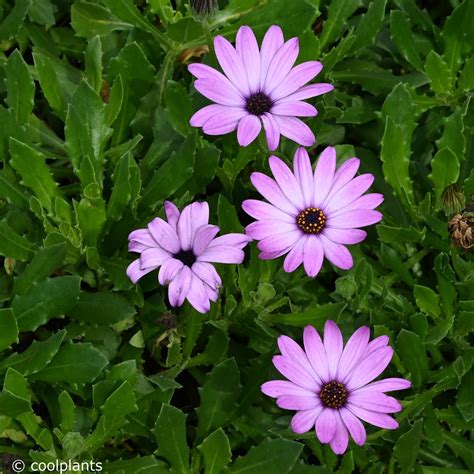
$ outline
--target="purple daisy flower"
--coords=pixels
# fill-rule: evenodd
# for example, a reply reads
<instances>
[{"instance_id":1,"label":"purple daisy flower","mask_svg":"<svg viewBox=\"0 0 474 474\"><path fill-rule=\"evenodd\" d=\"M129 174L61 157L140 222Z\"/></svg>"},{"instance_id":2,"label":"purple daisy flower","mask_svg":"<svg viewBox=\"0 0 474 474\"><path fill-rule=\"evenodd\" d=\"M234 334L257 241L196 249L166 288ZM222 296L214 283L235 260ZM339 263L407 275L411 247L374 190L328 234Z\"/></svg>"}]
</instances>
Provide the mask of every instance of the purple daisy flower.
<instances>
[{"instance_id":1,"label":"purple daisy flower","mask_svg":"<svg viewBox=\"0 0 474 474\"><path fill-rule=\"evenodd\" d=\"M260 50L253 31L247 26L242 26L237 33L235 49L223 36L217 36L214 40L215 54L224 74L206 65L197 63L188 65L188 69L197 79L194 83L195 88L203 95L215 103L201 109L191 117L190 125L202 128L207 135L220 135L232 132L236 129L238 141L241 146L247 146L259 135L263 123L269 150L277 150L281 134L303 146L313 146L316 139L309 127L296 117L311 117L317 115L317 109L303 100L331 91L334 86L324 83L307 85L323 68L322 63L315 61L308 61L293 67L299 52L298 38L293 38L285 42L281 28L275 25L269 28L262 42Z\"/></svg>"},{"instance_id":2,"label":"purple daisy flower","mask_svg":"<svg viewBox=\"0 0 474 474\"><path fill-rule=\"evenodd\" d=\"M293 168L294 172L279 158L272 155L268 161L275 180L259 172L252 173L251 180L257 190L269 203L251 199L243 202L242 206L246 213L258 220L247 226L246 234L259 241L260 259L272 259L287 254L283 267L286 272L293 272L303 263L307 276L314 277L319 273L325 256L333 265L342 269L350 269L353 264L352 256L345 245L359 243L366 238L367 233L359 228L379 222L382 218L382 214L374 209L382 203L383 195L375 193L363 195L375 180L373 174L363 174L354 178L360 163L358 158L350 158L336 170L336 152L334 147L327 147L320 155L315 171L313 172L308 154L304 148L300 148L296 151Z\"/></svg>"},{"instance_id":3,"label":"purple daisy flower","mask_svg":"<svg viewBox=\"0 0 474 474\"><path fill-rule=\"evenodd\" d=\"M291 430L299 435L314 428L321 443L329 443L335 454L343 454L347 448L350 434L357 445L363 445L366 440L366 432L361 420L378 427L388 429L398 429L398 422L387 414L398 412L402 409L401 404L394 398L384 393L409 388L412 384L407 380L400 378L389 378L373 382L388 365L393 355L393 349L387 345L389 338L385 336L380 336L369 342L370 331L368 327L362 327L355 331L343 348L343 336L334 321L327 321L324 330L324 342L312 326L306 326L304 330L304 350L292 339L286 336L279 336L278 345L282 355L274 356L273 363L276 369L289 380L275 380L264 383L261 387L262 392L269 396L277 399L277 404L280 408L297 411L291 421Z\"/></svg>"},{"instance_id":4,"label":"purple daisy flower","mask_svg":"<svg viewBox=\"0 0 474 474\"><path fill-rule=\"evenodd\" d=\"M131 263L127 269L128 276L134 284L143 276L159 267L158 280L161 285L168 285L168 295L171 306L181 306L186 298L198 312L205 313L210 310L210 301L217 301L221 280L212 263L240 264L244 258L243 249L251 239L243 234L233 233L214 238L219 231L219 226L209 225L209 208L207 203L194 202L185 207L181 213L173 203L165 201L164 205L167 221L160 218L153 219L146 228L133 231L129 236L129 251L139 253L140 257Z\"/></svg>"}]
</instances>

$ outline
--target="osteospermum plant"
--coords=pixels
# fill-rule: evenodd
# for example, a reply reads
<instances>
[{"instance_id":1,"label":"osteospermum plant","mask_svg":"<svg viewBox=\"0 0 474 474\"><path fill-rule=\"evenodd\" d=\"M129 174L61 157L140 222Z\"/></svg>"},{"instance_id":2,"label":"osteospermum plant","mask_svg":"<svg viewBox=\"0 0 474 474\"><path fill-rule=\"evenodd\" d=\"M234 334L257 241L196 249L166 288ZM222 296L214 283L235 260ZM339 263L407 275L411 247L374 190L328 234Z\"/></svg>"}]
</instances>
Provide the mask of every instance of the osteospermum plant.
<instances>
[{"instance_id":1,"label":"osteospermum plant","mask_svg":"<svg viewBox=\"0 0 474 474\"><path fill-rule=\"evenodd\" d=\"M306 326L303 333L304 350L292 339L286 336L280 336L277 342L282 355L273 356L273 365L288 380L274 380L264 383L261 387L262 392L269 396L277 399L277 404L280 408L297 411L291 421L291 430L299 435L314 429L317 437L321 443L328 443L336 454L343 454L347 449L350 435L357 445L363 445L366 440L366 432L362 421L381 428L390 429L398 429L398 423L390 414L401 411L402 406L396 399L385 393L410 388L411 382L402 378L388 378L374 381L387 367L393 357L393 349L387 345L390 339L386 336L380 336L369 342L370 332L369 327L362 327L355 331L344 346L341 332L336 324L329 320L324 326L324 340L313 326Z\"/></svg>"},{"instance_id":2,"label":"osteospermum plant","mask_svg":"<svg viewBox=\"0 0 474 474\"><path fill-rule=\"evenodd\" d=\"M364 194L373 183L374 176L368 173L355 177L361 161L356 158L348 159L337 169L335 148L327 146L321 154L313 173L309 155L303 147L296 151L293 164L293 172L279 157L270 156L269 163L274 179L259 172L252 173L251 178L252 183L258 191L268 202L252 199L245 200L242 206L245 212L257 220L246 227L246 234L258 241L261 259L274 259L286 254L283 267L286 272L294 272L302 263L308 276L315 277L321 269L325 257L335 266L347 270L353 266L353 258L346 246L359 243L366 238L367 233L359 228L379 222L382 218L382 214L374 209L382 203L384 197L378 193Z\"/></svg>"},{"instance_id":3,"label":"osteospermum plant","mask_svg":"<svg viewBox=\"0 0 474 474\"><path fill-rule=\"evenodd\" d=\"M323 65L317 61L310 61L294 66L299 52L299 38L292 38L285 42L281 28L275 25L270 27L265 35L260 48L251 27L243 26L238 30L235 47L222 36L216 36L214 42L215 54L224 74L204 64L195 63L188 66L189 71L197 78L193 86L204 96L215 103L201 109L192 116L190 123L193 127L201 127L207 135L223 135L237 130L237 138L240 146L247 146L255 140L263 127L269 150L277 150L281 134L303 146L312 146L315 142L315 137L312 131L299 117L312 117L317 115L317 109L304 100L330 92L334 86L324 83L306 84L322 71Z\"/></svg>"}]
</instances>

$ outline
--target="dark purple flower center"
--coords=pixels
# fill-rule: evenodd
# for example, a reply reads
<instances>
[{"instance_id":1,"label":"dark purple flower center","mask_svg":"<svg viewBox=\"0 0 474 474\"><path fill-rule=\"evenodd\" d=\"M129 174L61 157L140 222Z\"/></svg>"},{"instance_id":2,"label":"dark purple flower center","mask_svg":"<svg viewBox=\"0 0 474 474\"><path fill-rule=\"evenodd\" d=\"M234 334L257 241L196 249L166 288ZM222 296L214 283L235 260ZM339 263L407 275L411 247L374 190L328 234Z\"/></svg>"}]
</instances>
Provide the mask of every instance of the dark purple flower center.
<instances>
[{"instance_id":1,"label":"dark purple flower center","mask_svg":"<svg viewBox=\"0 0 474 474\"><path fill-rule=\"evenodd\" d=\"M316 234L320 233L324 226L326 221L326 217L324 213L319 208L309 207L299 213L296 219L297 224L302 231L308 234Z\"/></svg>"},{"instance_id":2,"label":"dark purple flower center","mask_svg":"<svg viewBox=\"0 0 474 474\"><path fill-rule=\"evenodd\" d=\"M348 392L344 384L336 381L332 381L323 385L318 395L321 401L325 407L334 409L338 409L343 407L346 403L348 396Z\"/></svg>"},{"instance_id":3,"label":"dark purple flower center","mask_svg":"<svg viewBox=\"0 0 474 474\"><path fill-rule=\"evenodd\" d=\"M246 109L249 113L258 116L262 116L265 112L269 112L272 108L273 104L272 100L265 94L261 92L257 92L249 97L246 101Z\"/></svg>"},{"instance_id":4,"label":"dark purple flower center","mask_svg":"<svg viewBox=\"0 0 474 474\"><path fill-rule=\"evenodd\" d=\"M194 254L192 250L181 250L173 256L177 259L179 260L185 265L189 267L190 267L194 264L196 260L196 256Z\"/></svg>"}]
</instances>

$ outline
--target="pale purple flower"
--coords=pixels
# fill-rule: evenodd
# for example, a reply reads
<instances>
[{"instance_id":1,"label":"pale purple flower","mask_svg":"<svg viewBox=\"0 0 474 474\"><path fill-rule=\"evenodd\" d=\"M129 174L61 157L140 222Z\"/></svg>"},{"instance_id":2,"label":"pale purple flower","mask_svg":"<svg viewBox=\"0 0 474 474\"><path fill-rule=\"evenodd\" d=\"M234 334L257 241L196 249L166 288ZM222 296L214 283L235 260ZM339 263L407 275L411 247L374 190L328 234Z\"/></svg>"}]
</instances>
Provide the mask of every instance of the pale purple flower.
<instances>
[{"instance_id":1,"label":"pale purple flower","mask_svg":"<svg viewBox=\"0 0 474 474\"><path fill-rule=\"evenodd\" d=\"M285 42L281 28L275 25L269 28L262 42L260 50L253 31L247 26L242 26L237 33L235 49L228 40L218 35L214 40L215 54L224 74L204 64L195 63L188 66L189 71L198 79L194 82L195 87L201 94L216 103L203 108L193 115L190 121L191 126L202 127L205 134L218 135L230 133L237 129L238 142L242 146L247 146L258 136L263 125L269 150L276 150L281 134L303 146L312 146L315 142L314 134L307 125L296 117L312 117L318 114L316 108L303 100L323 94L332 90L334 86L324 83L305 85L310 81L322 70L322 64L317 61L308 61L293 67L299 52L298 38L293 38Z\"/></svg>"},{"instance_id":2,"label":"pale purple flower","mask_svg":"<svg viewBox=\"0 0 474 474\"><path fill-rule=\"evenodd\" d=\"M407 380L400 378L390 378L374 381L387 367L393 355L393 349L387 345L389 339L386 335L378 337L369 342L370 331L368 327L362 327L355 331L344 347L341 333L334 321L327 321L324 328L324 342L312 326L306 326L304 330L304 350L292 339L286 336L279 336L278 345L282 355L274 356L273 363L276 369L289 380L275 380L264 383L261 387L262 392L277 399L277 404L280 408L297 411L291 421L291 430L299 435L314 428L321 443L329 443L335 454L343 454L347 448L350 434L356 444L363 445L366 440L366 432L361 420L378 427L388 429L398 429L398 422L388 414L399 412L402 408L401 404L394 398L384 393L409 388L412 384Z\"/></svg>"},{"instance_id":3,"label":"pale purple flower","mask_svg":"<svg viewBox=\"0 0 474 474\"><path fill-rule=\"evenodd\" d=\"M165 201L164 205L167 221L157 217L150 222L146 228L133 231L129 236L129 251L139 253L140 257L131 263L127 269L127 274L134 284L143 276L159 267L158 280L161 285L168 285L168 295L171 306L181 306L186 298L198 312L205 313L210 310L210 301L217 301L221 280L212 263L240 264L244 258L243 249L250 239L247 235L235 233L228 234L215 238L220 227L209 224L209 208L207 202L195 202L186 206L181 213L173 203Z\"/></svg>"},{"instance_id":4,"label":"pale purple flower","mask_svg":"<svg viewBox=\"0 0 474 474\"><path fill-rule=\"evenodd\" d=\"M314 277L319 273L325 257L334 265L342 269L350 269L354 263L351 254L345 245L358 243L365 239L367 234L358 228L374 224L382 219L382 214L374 210L383 200L383 195L375 193L363 195L375 180L373 174L363 174L354 178L361 162L356 158L348 159L336 170L336 150L332 147L327 147L321 154L313 174L309 155L303 147L296 151L292 170L280 159L272 155L268 161L275 180L259 172L252 173L251 180L256 189L269 203L251 199L244 201L242 207L251 216L258 220L247 226L245 233L257 241L261 259L272 259L287 254L283 267L286 272L292 272L303 263L307 276Z\"/></svg>"}]
</instances>

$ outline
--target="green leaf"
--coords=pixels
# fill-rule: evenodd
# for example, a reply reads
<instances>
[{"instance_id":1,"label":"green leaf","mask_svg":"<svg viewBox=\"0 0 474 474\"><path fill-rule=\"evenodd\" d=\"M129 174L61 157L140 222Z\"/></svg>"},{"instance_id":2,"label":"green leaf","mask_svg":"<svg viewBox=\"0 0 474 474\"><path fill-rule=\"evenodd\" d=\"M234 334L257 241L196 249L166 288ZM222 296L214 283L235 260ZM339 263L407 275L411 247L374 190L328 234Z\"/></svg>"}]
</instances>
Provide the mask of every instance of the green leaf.
<instances>
[{"instance_id":1,"label":"green leaf","mask_svg":"<svg viewBox=\"0 0 474 474\"><path fill-rule=\"evenodd\" d=\"M212 433L198 446L198 450L202 453L204 460L205 474L220 474L224 468L231 460L231 454L232 456L229 440L222 428L219 428Z\"/></svg>"},{"instance_id":2,"label":"green leaf","mask_svg":"<svg viewBox=\"0 0 474 474\"><path fill-rule=\"evenodd\" d=\"M294 441L283 439L271 439L267 438L257 445L252 447L248 453L244 456L239 457L228 470L232 474L244 473L247 474L287 474L295 464L303 448L303 445Z\"/></svg>"},{"instance_id":3,"label":"green leaf","mask_svg":"<svg viewBox=\"0 0 474 474\"><path fill-rule=\"evenodd\" d=\"M47 322L53 318L62 316L74 307L79 297L80 279L78 276L65 276L45 280L32 287L29 291L22 295L16 295L13 300L12 307L15 313L20 331L29 331L34 330Z\"/></svg>"},{"instance_id":4,"label":"green leaf","mask_svg":"<svg viewBox=\"0 0 474 474\"><path fill-rule=\"evenodd\" d=\"M472 443L458 435L448 431L444 431L444 436L445 442L455 454L458 457L462 459L471 472L474 470L474 453L472 449Z\"/></svg>"},{"instance_id":5,"label":"green leaf","mask_svg":"<svg viewBox=\"0 0 474 474\"><path fill-rule=\"evenodd\" d=\"M390 33L392 39L403 56L403 57L417 69L422 71L423 65L417 47L414 34L411 29L411 26L406 16L400 10L393 10L390 15Z\"/></svg>"},{"instance_id":6,"label":"green leaf","mask_svg":"<svg viewBox=\"0 0 474 474\"><path fill-rule=\"evenodd\" d=\"M200 396L201 402L200 407L196 409L199 418L197 434L201 438L215 428L222 427L230 417L237 407L236 403L241 390L239 369L234 359L231 358L215 366L211 372L207 374L204 384L200 392Z\"/></svg>"},{"instance_id":7,"label":"green leaf","mask_svg":"<svg viewBox=\"0 0 474 474\"><path fill-rule=\"evenodd\" d=\"M457 107L452 114L443 120L443 133L440 139L436 140L437 149L450 148L456 155L460 163L465 159L466 143L464 119L468 111L470 100L468 97L466 101L462 107Z\"/></svg>"},{"instance_id":8,"label":"green leaf","mask_svg":"<svg viewBox=\"0 0 474 474\"><path fill-rule=\"evenodd\" d=\"M362 17L354 33L355 39L350 49L351 52L355 52L374 43L375 40L380 31L385 15L385 9L387 0L376 0L369 3L369 6L367 11Z\"/></svg>"},{"instance_id":9,"label":"green leaf","mask_svg":"<svg viewBox=\"0 0 474 474\"><path fill-rule=\"evenodd\" d=\"M12 9L9 13L3 20L0 24L0 41L8 40L12 38L17 35L22 26L28 12L28 11L32 4L33 0L16 0Z\"/></svg>"},{"instance_id":10,"label":"green leaf","mask_svg":"<svg viewBox=\"0 0 474 474\"><path fill-rule=\"evenodd\" d=\"M438 203L442 193L448 185L456 183L458 179L460 170L460 165L457 155L449 148L443 148L436 153L436 154L433 158L431 165L432 172L430 177L434 184L436 199Z\"/></svg>"},{"instance_id":11,"label":"green leaf","mask_svg":"<svg viewBox=\"0 0 474 474\"><path fill-rule=\"evenodd\" d=\"M99 93L102 87L102 44L99 36L95 36L90 40L85 52L85 73L89 83L96 93Z\"/></svg>"},{"instance_id":12,"label":"green leaf","mask_svg":"<svg viewBox=\"0 0 474 474\"><path fill-rule=\"evenodd\" d=\"M299 327L303 327L309 324L317 326L322 325L329 317L337 322L337 321L344 308L346 305L343 303L330 303L323 305L314 305L309 309L304 311L285 314L261 314L259 317L262 321L269 322L273 324L284 324Z\"/></svg>"},{"instance_id":13,"label":"green leaf","mask_svg":"<svg viewBox=\"0 0 474 474\"><path fill-rule=\"evenodd\" d=\"M453 84L453 77L448 66L442 57L433 50L427 55L424 71L431 80L430 87L434 92L445 93L451 91Z\"/></svg>"},{"instance_id":14,"label":"green leaf","mask_svg":"<svg viewBox=\"0 0 474 474\"><path fill-rule=\"evenodd\" d=\"M3 389L0 395L0 415L15 417L24 413L31 411L31 394L26 380L23 375L11 368L8 368L3 385Z\"/></svg>"},{"instance_id":15,"label":"green leaf","mask_svg":"<svg viewBox=\"0 0 474 474\"><path fill-rule=\"evenodd\" d=\"M30 263L16 279L15 277L13 289L16 294L24 294L33 284L46 278L63 265L66 257L67 246L64 242L51 246L38 249Z\"/></svg>"},{"instance_id":16,"label":"green leaf","mask_svg":"<svg viewBox=\"0 0 474 474\"><path fill-rule=\"evenodd\" d=\"M16 320L13 311L10 308L0 309L0 352L7 348L11 346L11 344L18 341L18 328Z\"/></svg>"},{"instance_id":17,"label":"green leaf","mask_svg":"<svg viewBox=\"0 0 474 474\"><path fill-rule=\"evenodd\" d=\"M14 231L7 222L3 220L4 221L0 221L0 255L1 255L19 260L29 260L33 256L34 250L34 245L28 240Z\"/></svg>"},{"instance_id":18,"label":"green leaf","mask_svg":"<svg viewBox=\"0 0 474 474\"><path fill-rule=\"evenodd\" d=\"M10 140L11 166L18 172L22 178L22 183L32 190L44 208L51 212L52 209L52 198L60 196L57 185L52 176L46 164L44 155L28 145L12 138Z\"/></svg>"},{"instance_id":19,"label":"green leaf","mask_svg":"<svg viewBox=\"0 0 474 474\"><path fill-rule=\"evenodd\" d=\"M424 345L419 336L413 332L402 329L397 338L397 353L400 357L404 365L411 372L411 379L416 390L418 390L421 386L424 379L428 371L428 361Z\"/></svg>"},{"instance_id":20,"label":"green leaf","mask_svg":"<svg viewBox=\"0 0 474 474\"><path fill-rule=\"evenodd\" d=\"M18 124L24 124L29 121L29 117L33 109L34 103L35 86L28 67L17 49L9 57L6 66L6 78L7 96L6 101L12 110L13 108L14 116Z\"/></svg>"},{"instance_id":21,"label":"green leaf","mask_svg":"<svg viewBox=\"0 0 474 474\"><path fill-rule=\"evenodd\" d=\"M189 134L191 127L189 124L190 119L193 114L193 106L186 89L182 84L174 81L168 81L165 92L166 115L169 122L175 130L185 137Z\"/></svg>"},{"instance_id":22,"label":"green leaf","mask_svg":"<svg viewBox=\"0 0 474 474\"><path fill-rule=\"evenodd\" d=\"M421 440L423 420L417 420L408 432L405 433L399 437L395 445L394 454L400 466L402 474L407 474L412 472L417 458Z\"/></svg>"},{"instance_id":23,"label":"green leaf","mask_svg":"<svg viewBox=\"0 0 474 474\"><path fill-rule=\"evenodd\" d=\"M81 292L77 305L68 312L69 317L76 319L79 321L102 325L109 325L114 324L125 319L131 318L136 313L133 304L123 295L118 292L108 292L93 293L87 292Z\"/></svg>"},{"instance_id":24,"label":"green leaf","mask_svg":"<svg viewBox=\"0 0 474 474\"><path fill-rule=\"evenodd\" d=\"M474 56L472 56L468 59L467 59L461 72L459 79L459 88L465 91L474 90Z\"/></svg>"},{"instance_id":25,"label":"green leaf","mask_svg":"<svg viewBox=\"0 0 474 474\"><path fill-rule=\"evenodd\" d=\"M472 421L474 418L474 407L472 403L472 395L474 392L474 370L471 369L467 374L463 377L461 385L458 392L457 397L456 405L464 419L468 422Z\"/></svg>"},{"instance_id":26,"label":"green leaf","mask_svg":"<svg viewBox=\"0 0 474 474\"><path fill-rule=\"evenodd\" d=\"M46 367L59 350L66 333L66 330L60 330L44 341L34 341L23 353L14 353L0 362L0 370L11 367L26 376L38 372Z\"/></svg>"},{"instance_id":27,"label":"green leaf","mask_svg":"<svg viewBox=\"0 0 474 474\"><path fill-rule=\"evenodd\" d=\"M38 380L49 382L81 383L92 383L106 366L108 362L104 355L89 343L68 343L63 345L48 365L48 366L36 373L33 377Z\"/></svg>"},{"instance_id":28,"label":"green leaf","mask_svg":"<svg viewBox=\"0 0 474 474\"><path fill-rule=\"evenodd\" d=\"M171 466L173 473L189 474L189 450L186 438L186 415L176 407L163 403L156 422L154 431L157 441L160 454L168 460Z\"/></svg>"},{"instance_id":29,"label":"green leaf","mask_svg":"<svg viewBox=\"0 0 474 474\"><path fill-rule=\"evenodd\" d=\"M54 16L55 8L50 0L34 0L28 11L28 16L32 22L38 23L45 26L49 27L55 24L55 18Z\"/></svg>"},{"instance_id":30,"label":"green leaf","mask_svg":"<svg viewBox=\"0 0 474 474\"><path fill-rule=\"evenodd\" d=\"M430 288L424 286L416 285L414 287L414 294L416 302L419 308L425 313L435 318L439 318L441 311L439 304L439 298L437 294Z\"/></svg>"}]
</instances>

